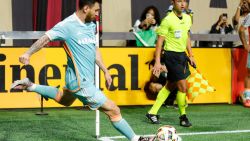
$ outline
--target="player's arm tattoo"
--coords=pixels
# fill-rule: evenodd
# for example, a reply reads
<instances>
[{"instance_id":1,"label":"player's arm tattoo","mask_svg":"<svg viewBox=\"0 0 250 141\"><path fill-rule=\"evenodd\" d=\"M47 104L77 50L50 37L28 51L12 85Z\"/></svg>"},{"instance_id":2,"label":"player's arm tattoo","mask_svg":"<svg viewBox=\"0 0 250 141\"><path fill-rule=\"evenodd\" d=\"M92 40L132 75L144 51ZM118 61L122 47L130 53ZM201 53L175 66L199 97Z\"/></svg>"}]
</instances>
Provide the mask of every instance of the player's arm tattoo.
<instances>
[{"instance_id":1,"label":"player's arm tattoo","mask_svg":"<svg viewBox=\"0 0 250 141\"><path fill-rule=\"evenodd\" d=\"M33 44L30 48L26 53L30 55L31 55L37 52L47 44L51 41L50 40L48 36L46 35L43 36Z\"/></svg>"}]
</instances>

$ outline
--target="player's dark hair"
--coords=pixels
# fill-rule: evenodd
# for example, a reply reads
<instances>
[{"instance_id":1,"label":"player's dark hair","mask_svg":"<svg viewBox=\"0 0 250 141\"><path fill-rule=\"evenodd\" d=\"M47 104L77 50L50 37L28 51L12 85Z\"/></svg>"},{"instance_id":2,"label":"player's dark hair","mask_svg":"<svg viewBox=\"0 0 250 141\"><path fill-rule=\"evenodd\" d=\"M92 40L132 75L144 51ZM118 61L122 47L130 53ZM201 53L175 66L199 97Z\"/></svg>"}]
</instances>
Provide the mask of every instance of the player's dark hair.
<instances>
[{"instance_id":1,"label":"player's dark hair","mask_svg":"<svg viewBox=\"0 0 250 141\"><path fill-rule=\"evenodd\" d=\"M85 6L90 6L91 7L97 2L101 4L102 0L79 0L78 7L79 5L79 9L81 9Z\"/></svg>"}]
</instances>

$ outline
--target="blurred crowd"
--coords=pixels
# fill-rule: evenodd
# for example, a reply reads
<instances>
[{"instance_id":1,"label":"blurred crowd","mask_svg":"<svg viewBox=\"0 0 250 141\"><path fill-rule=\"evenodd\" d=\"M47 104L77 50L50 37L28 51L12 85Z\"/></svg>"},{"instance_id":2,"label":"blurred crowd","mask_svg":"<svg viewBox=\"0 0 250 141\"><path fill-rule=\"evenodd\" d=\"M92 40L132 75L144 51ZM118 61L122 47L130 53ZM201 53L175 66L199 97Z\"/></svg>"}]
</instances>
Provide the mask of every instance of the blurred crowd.
<instances>
[{"instance_id":1,"label":"blurred crowd","mask_svg":"<svg viewBox=\"0 0 250 141\"><path fill-rule=\"evenodd\" d=\"M158 9L154 6L149 6L144 9L144 10L141 15L136 21L133 27L130 31L133 32L136 38L136 41L129 41L127 42L127 46L148 47L156 46L155 45L157 38L155 31L160 24L161 18L160 20L160 15ZM239 4L237 5L235 13L233 17L232 18L228 17L228 13L222 13L218 16L218 20L212 25L211 26L210 31L207 31L202 34L238 34L239 28L242 23L247 15L250 11L248 0L240 0ZM203 47L238 47L242 45L240 40L238 41L232 42L221 42L203 41L199 41L197 45ZM183 9L183 13L189 14L193 22L193 16L194 12L190 9L189 10L189 5L188 2L184 11ZM173 7L171 4L168 9L166 11L166 15L167 15L172 11ZM248 37L248 33L246 30L246 34Z\"/></svg>"}]
</instances>

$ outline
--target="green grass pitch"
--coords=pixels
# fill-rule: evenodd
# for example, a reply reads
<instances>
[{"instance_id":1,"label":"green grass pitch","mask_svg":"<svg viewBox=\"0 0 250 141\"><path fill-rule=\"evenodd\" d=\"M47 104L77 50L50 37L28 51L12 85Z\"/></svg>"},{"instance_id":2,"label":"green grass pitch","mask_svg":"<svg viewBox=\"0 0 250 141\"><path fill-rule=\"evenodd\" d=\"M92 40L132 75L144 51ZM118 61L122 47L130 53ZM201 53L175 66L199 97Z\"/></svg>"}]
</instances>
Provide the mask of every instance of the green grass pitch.
<instances>
[{"instance_id":1,"label":"green grass pitch","mask_svg":"<svg viewBox=\"0 0 250 141\"><path fill-rule=\"evenodd\" d=\"M162 124L158 125L149 124L145 117L146 112L149 110L150 106L137 106L121 107L121 111L123 116L133 128L137 134L144 135L151 135L155 134L158 128L163 125L171 125L175 127L178 133L182 134L183 141L250 141L250 109L244 107L239 105L214 104L212 105L190 105L187 109L188 116L193 125L191 128L184 128L179 126L178 110L171 108L162 107L159 112L161 116L160 120ZM34 114L40 110L38 109L22 109L0 110L0 141L93 141L97 140L95 137L95 112L85 109L77 110L77 108L51 108L44 111L50 114L46 116L38 116ZM106 116L101 112L101 123L100 125L102 137L112 137L121 136L112 126ZM123 138L119 138L114 141L127 141ZM223 131L237 131L237 133L228 133ZM209 132L206 136L202 133ZM222 133L216 133L216 131L222 131ZM186 135L189 133L193 135ZM196 134L200 133L200 135Z\"/></svg>"}]
</instances>

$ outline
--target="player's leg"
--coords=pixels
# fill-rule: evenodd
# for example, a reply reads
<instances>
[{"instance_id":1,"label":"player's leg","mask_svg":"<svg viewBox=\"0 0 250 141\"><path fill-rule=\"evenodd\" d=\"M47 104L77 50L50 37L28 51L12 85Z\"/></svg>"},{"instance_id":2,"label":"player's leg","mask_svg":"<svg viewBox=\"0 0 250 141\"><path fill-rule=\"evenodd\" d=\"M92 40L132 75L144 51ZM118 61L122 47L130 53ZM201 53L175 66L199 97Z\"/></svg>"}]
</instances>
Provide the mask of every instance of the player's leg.
<instances>
[{"instance_id":1,"label":"player's leg","mask_svg":"<svg viewBox=\"0 0 250 141\"><path fill-rule=\"evenodd\" d=\"M177 83L178 90L177 95L177 103L179 108L180 116L180 125L185 127L189 127L193 125L189 122L189 121L186 115L186 97L187 87L186 80L179 80Z\"/></svg>"},{"instance_id":2,"label":"player's leg","mask_svg":"<svg viewBox=\"0 0 250 141\"><path fill-rule=\"evenodd\" d=\"M240 101L242 101L243 105L246 107L250 107L250 53L248 53L247 68L247 75L245 79L245 83L243 84L245 84L245 88L244 93L243 91L240 95Z\"/></svg>"},{"instance_id":3,"label":"player's leg","mask_svg":"<svg viewBox=\"0 0 250 141\"><path fill-rule=\"evenodd\" d=\"M112 101L108 99L107 99L105 103L101 106L103 112L108 116L111 122L115 129L116 129L122 134L128 138L129 140L138 141L139 137L138 135L137 137L133 130L130 126L125 119L122 118L119 107Z\"/></svg>"},{"instance_id":4,"label":"player's leg","mask_svg":"<svg viewBox=\"0 0 250 141\"><path fill-rule=\"evenodd\" d=\"M154 124L158 124L160 123L159 119L159 115L157 115L158 112L160 108L169 95L171 90L172 90L173 86L174 88L175 83L168 82L167 85L162 88L159 92L157 96L156 100L154 104L151 108L146 115L147 118Z\"/></svg>"},{"instance_id":5,"label":"player's leg","mask_svg":"<svg viewBox=\"0 0 250 141\"><path fill-rule=\"evenodd\" d=\"M246 89L250 89L250 53L248 53L247 60L247 67L246 65L247 69L247 75L245 79L245 83L244 84Z\"/></svg>"},{"instance_id":6,"label":"player's leg","mask_svg":"<svg viewBox=\"0 0 250 141\"><path fill-rule=\"evenodd\" d=\"M133 130L130 126L125 119L122 118L119 107L112 101L108 99L107 98L102 92L93 85L93 86L88 87L86 88L82 88L81 90L74 94L75 96L76 97L86 105L87 105L93 110L100 108L109 118L111 122L115 129L116 129L122 134L132 141L147 141L148 138L144 138L136 135Z\"/></svg>"},{"instance_id":7,"label":"player's leg","mask_svg":"<svg viewBox=\"0 0 250 141\"><path fill-rule=\"evenodd\" d=\"M38 93L39 94L46 98L54 99L55 101L59 102L61 98L62 94L63 93L58 90L58 89L54 87L41 85L35 84L32 82L27 78L20 80L13 81L15 82L13 84L12 82L11 89L18 89L25 90Z\"/></svg>"},{"instance_id":8,"label":"player's leg","mask_svg":"<svg viewBox=\"0 0 250 141\"><path fill-rule=\"evenodd\" d=\"M171 92L168 97L164 102L163 106L167 106L165 107L170 108L178 109L178 107L175 103L176 98L178 89L177 88L172 91Z\"/></svg>"},{"instance_id":9,"label":"player's leg","mask_svg":"<svg viewBox=\"0 0 250 141\"><path fill-rule=\"evenodd\" d=\"M102 111L108 116L114 127L116 129L128 139L131 141L147 141L154 140L146 137L141 137L135 134L133 130L127 122L122 116L120 112L120 108L112 101L108 99L107 99L105 103L101 106Z\"/></svg>"},{"instance_id":10,"label":"player's leg","mask_svg":"<svg viewBox=\"0 0 250 141\"><path fill-rule=\"evenodd\" d=\"M245 79L245 88L250 89L250 68L247 68L247 75ZM249 67L250 67L250 66L249 65Z\"/></svg>"},{"instance_id":11,"label":"player's leg","mask_svg":"<svg viewBox=\"0 0 250 141\"><path fill-rule=\"evenodd\" d=\"M65 89L64 90L63 92L58 89L54 87L41 85L35 84L31 82L28 78L26 78L24 79L15 81L11 86L11 89L16 89L25 90L38 93L39 94L47 99L49 98L54 100L60 104L64 105L65 106L69 106L74 102L76 98L74 97L72 93Z\"/></svg>"}]
</instances>

